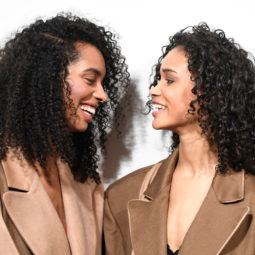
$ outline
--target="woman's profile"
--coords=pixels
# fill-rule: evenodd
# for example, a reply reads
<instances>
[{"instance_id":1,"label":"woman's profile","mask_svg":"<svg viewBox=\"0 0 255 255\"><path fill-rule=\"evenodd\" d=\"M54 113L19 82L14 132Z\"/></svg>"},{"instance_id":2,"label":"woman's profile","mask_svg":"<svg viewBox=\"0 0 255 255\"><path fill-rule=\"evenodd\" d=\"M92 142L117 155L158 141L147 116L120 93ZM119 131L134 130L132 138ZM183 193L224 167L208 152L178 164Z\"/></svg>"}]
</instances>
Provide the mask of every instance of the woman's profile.
<instances>
[{"instance_id":1,"label":"woman's profile","mask_svg":"<svg viewBox=\"0 0 255 255\"><path fill-rule=\"evenodd\" d=\"M255 225L253 220L255 199L255 77L254 59L232 39L228 39L223 31L210 29L207 24L202 23L197 26L186 28L170 37L169 44L163 48L163 53L156 65L154 79L150 88L151 99L148 103L153 115L152 125L156 129L173 131L172 155L156 164L136 171L117 181L107 189L105 201L104 231L106 250L106 254L113 255L145 255L162 255L171 254L188 255L243 254L250 255L255 254Z\"/></svg>"},{"instance_id":2,"label":"woman's profile","mask_svg":"<svg viewBox=\"0 0 255 255\"><path fill-rule=\"evenodd\" d=\"M114 111L128 84L129 73L114 34L86 19L69 14L59 14L52 18L44 20L40 19L15 34L0 50L0 169L1 179L0 254L40 254L45 255L84 254L97 255L101 254L101 243L103 208L103 188L97 168L99 163L98 144L104 145L107 131Z\"/></svg>"}]
</instances>

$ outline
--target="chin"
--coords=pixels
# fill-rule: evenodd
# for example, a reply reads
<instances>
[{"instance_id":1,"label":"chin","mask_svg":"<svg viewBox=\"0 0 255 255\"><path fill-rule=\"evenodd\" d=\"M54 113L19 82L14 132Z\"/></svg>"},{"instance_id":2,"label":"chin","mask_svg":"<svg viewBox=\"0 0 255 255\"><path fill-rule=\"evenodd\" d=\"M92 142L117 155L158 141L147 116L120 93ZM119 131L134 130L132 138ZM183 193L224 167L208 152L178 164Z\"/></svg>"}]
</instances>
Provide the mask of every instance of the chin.
<instances>
[{"instance_id":1,"label":"chin","mask_svg":"<svg viewBox=\"0 0 255 255\"><path fill-rule=\"evenodd\" d=\"M86 131L88 127L88 124L84 125L77 126L79 125L74 126L76 125L72 126L69 126L69 130L72 132L82 133Z\"/></svg>"},{"instance_id":2,"label":"chin","mask_svg":"<svg viewBox=\"0 0 255 255\"><path fill-rule=\"evenodd\" d=\"M159 125L152 123L152 127L157 130L158 130L162 129L161 125Z\"/></svg>"},{"instance_id":3,"label":"chin","mask_svg":"<svg viewBox=\"0 0 255 255\"><path fill-rule=\"evenodd\" d=\"M86 131L87 129L77 129L72 132L81 133L87 132Z\"/></svg>"},{"instance_id":4,"label":"chin","mask_svg":"<svg viewBox=\"0 0 255 255\"><path fill-rule=\"evenodd\" d=\"M162 130L171 131L175 131L176 127L175 125L171 125L164 123L166 124L160 123L162 124L157 123L159 124L155 123L152 123L152 127L156 130Z\"/></svg>"},{"instance_id":5,"label":"chin","mask_svg":"<svg viewBox=\"0 0 255 255\"><path fill-rule=\"evenodd\" d=\"M77 130L73 132L78 132L82 133L86 131L88 127L88 126L84 127L75 129Z\"/></svg>"}]
</instances>

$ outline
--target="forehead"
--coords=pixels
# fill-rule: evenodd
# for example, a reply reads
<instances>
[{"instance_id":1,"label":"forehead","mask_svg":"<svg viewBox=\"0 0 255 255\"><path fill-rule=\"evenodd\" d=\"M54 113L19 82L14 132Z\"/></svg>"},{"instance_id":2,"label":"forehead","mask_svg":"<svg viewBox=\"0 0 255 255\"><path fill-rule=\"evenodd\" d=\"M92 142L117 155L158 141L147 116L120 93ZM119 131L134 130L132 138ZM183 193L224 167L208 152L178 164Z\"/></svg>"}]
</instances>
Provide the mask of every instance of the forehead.
<instances>
[{"instance_id":1,"label":"forehead","mask_svg":"<svg viewBox=\"0 0 255 255\"><path fill-rule=\"evenodd\" d=\"M75 46L76 49L78 54L78 58L73 62L70 65L71 68L76 68L77 70L79 69L82 71L86 69L94 69L96 70L104 76L106 71L105 62L104 58L101 52L94 46L90 44L86 43L76 43Z\"/></svg>"},{"instance_id":2,"label":"forehead","mask_svg":"<svg viewBox=\"0 0 255 255\"><path fill-rule=\"evenodd\" d=\"M167 54L163 59L161 65L161 70L169 68L174 70L177 69L176 71L181 68L187 68L188 63L188 59L187 58L186 53L183 48L179 47L175 47L167 53Z\"/></svg>"}]
</instances>

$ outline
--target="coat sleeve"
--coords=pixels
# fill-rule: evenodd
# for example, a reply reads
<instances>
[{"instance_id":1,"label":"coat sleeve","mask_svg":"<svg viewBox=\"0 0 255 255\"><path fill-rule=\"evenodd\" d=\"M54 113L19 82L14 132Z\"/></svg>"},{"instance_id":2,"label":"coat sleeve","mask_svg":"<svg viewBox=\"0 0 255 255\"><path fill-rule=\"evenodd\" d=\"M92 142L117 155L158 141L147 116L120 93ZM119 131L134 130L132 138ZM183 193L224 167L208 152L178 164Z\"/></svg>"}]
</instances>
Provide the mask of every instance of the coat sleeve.
<instances>
[{"instance_id":1,"label":"coat sleeve","mask_svg":"<svg viewBox=\"0 0 255 255\"><path fill-rule=\"evenodd\" d=\"M114 217L112 212L108 201L107 196L105 197L104 210L104 222L103 226L104 232L104 243L105 255L125 255L123 243L123 240L120 229Z\"/></svg>"}]
</instances>

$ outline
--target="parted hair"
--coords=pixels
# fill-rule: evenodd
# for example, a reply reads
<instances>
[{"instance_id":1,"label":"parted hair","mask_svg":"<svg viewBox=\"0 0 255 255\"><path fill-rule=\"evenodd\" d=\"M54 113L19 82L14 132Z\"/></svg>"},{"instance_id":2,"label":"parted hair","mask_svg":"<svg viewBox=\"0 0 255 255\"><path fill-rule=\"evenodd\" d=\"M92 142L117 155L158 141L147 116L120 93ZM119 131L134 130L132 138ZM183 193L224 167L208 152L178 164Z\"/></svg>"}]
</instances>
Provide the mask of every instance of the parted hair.
<instances>
[{"instance_id":1,"label":"parted hair","mask_svg":"<svg viewBox=\"0 0 255 255\"><path fill-rule=\"evenodd\" d=\"M97 144L104 145L111 120L120 100L125 92L129 83L129 75L126 64L116 40L116 35L102 27L86 19L67 13L62 13L47 20L39 19L13 36L0 50L0 159L4 159L10 149L20 152L30 164L35 165L36 161L45 169L47 158L51 155L56 155L69 165L76 180L84 183L88 178L99 183L100 179L97 171L99 160ZM72 107L73 102L70 98L70 87L65 81L68 74L68 65L79 57L75 46L77 42L89 43L97 48L103 55L106 67L106 74L103 82L103 86L108 96L109 100L99 106L93 121L85 132L77 133L68 131L66 115L66 107Z\"/></svg>"}]
</instances>

